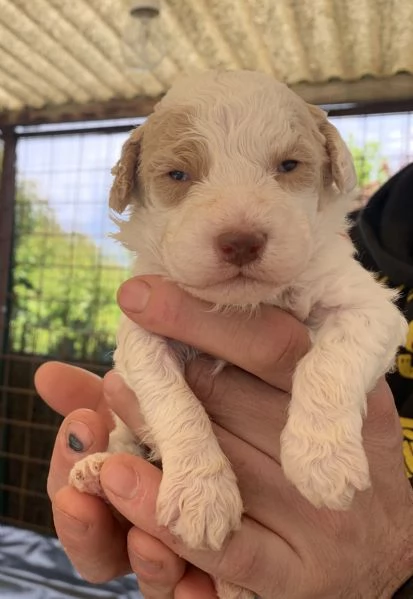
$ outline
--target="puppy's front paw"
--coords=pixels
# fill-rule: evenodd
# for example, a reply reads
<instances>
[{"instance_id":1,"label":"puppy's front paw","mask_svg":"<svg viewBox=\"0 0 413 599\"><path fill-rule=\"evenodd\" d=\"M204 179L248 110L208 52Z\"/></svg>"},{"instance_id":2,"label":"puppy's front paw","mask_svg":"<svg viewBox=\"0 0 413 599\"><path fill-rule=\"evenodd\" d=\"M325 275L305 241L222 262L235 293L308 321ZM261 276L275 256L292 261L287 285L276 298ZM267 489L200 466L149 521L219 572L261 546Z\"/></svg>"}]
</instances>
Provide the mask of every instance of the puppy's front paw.
<instances>
[{"instance_id":1,"label":"puppy's front paw","mask_svg":"<svg viewBox=\"0 0 413 599\"><path fill-rule=\"evenodd\" d=\"M190 549L207 548L219 550L228 534L241 526L242 503L235 476L229 464L219 456L212 461L200 466L195 459L193 464L187 463L180 470L178 461L172 468L164 463L164 470L158 498L157 507L158 524L169 527L171 533L181 538L184 544Z\"/></svg>"},{"instance_id":2,"label":"puppy's front paw","mask_svg":"<svg viewBox=\"0 0 413 599\"><path fill-rule=\"evenodd\" d=\"M349 508L356 490L362 491L370 487L369 469L367 459L362 445L361 438L352 439L349 433L352 429L350 422L320 423L316 431L310 431L307 421L301 425L297 417L288 421L281 438L281 462L285 475L312 504L317 507L326 507L330 509L341 510Z\"/></svg>"},{"instance_id":3,"label":"puppy's front paw","mask_svg":"<svg viewBox=\"0 0 413 599\"><path fill-rule=\"evenodd\" d=\"M101 497L105 497L100 484L100 473L104 462L111 454L107 452L98 453L92 454L81 460L74 465L69 475L69 484L81 492Z\"/></svg>"},{"instance_id":4,"label":"puppy's front paw","mask_svg":"<svg viewBox=\"0 0 413 599\"><path fill-rule=\"evenodd\" d=\"M254 599L255 593L247 589L238 586L220 579L215 579L215 586L217 594L220 599Z\"/></svg>"}]
</instances>

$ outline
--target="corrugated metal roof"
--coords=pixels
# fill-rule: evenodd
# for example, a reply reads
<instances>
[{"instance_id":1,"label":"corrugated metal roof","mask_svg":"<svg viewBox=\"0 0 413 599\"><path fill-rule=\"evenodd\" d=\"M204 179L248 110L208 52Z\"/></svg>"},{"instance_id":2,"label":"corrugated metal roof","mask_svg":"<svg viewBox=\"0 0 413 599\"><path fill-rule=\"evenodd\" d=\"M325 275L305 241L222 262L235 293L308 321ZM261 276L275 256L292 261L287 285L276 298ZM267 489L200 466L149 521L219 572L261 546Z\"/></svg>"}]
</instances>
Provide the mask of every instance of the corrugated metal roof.
<instances>
[{"instance_id":1,"label":"corrugated metal roof","mask_svg":"<svg viewBox=\"0 0 413 599\"><path fill-rule=\"evenodd\" d=\"M401 72L413 73L413 0L162 0L159 22L165 40L166 54L161 63L150 72L133 73L125 64L122 49L122 36L128 17L127 1L121 0L0 0L0 112L71 104L81 104L142 96L156 97L166 91L178 74L195 69L223 67L257 69L265 71L292 85L303 83L324 83L331 80L354 81L367 75L382 78Z\"/></svg>"}]
</instances>

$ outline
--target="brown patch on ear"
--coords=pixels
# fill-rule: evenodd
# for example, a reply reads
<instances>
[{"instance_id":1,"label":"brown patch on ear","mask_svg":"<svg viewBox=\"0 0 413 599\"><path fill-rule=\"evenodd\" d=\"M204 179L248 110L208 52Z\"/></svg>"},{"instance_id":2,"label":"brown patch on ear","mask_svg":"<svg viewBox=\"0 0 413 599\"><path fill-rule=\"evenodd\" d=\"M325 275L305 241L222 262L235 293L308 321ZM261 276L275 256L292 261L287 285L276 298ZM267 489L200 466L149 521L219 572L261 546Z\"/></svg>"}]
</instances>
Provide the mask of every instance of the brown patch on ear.
<instances>
[{"instance_id":1,"label":"brown patch on ear","mask_svg":"<svg viewBox=\"0 0 413 599\"><path fill-rule=\"evenodd\" d=\"M340 192L349 193L357 186L357 178L352 156L347 146L340 135L338 131L327 119L327 113L319 107L312 105L307 105L309 110L325 140L325 147L329 158L330 168L326 178L327 181L332 178Z\"/></svg>"},{"instance_id":2,"label":"brown patch on ear","mask_svg":"<svg viewBox=\"0 0 413 599\"><path fill-rule=\"evenodd\" d=\"M138 197L138 166L141 143L143 135L143 126L140 126L132 131L128 139L123 145L120 159L112 169L112 173L115 177L110 191L109 204L110 208L121 214L130 203L132 199Z\"/></svg>"}]
</instances>

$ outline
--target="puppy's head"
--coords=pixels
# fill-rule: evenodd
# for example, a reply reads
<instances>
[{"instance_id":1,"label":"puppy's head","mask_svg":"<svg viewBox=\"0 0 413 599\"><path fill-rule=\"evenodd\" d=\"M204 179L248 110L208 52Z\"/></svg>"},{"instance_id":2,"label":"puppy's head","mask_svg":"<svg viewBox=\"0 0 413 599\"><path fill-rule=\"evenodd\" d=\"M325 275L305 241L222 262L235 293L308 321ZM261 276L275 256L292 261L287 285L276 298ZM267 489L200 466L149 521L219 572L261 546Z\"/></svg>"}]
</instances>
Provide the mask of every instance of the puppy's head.
<instances>
[{"instance_id":1,"label":"puppy's head","mask_svg":"<svg viewBox=\"0 0 413 599\"><path fill-rule=\"evenodd\" d=\"M171 89L143 126L134 131L124 146L120 160L114 170L115 177L110 198L110 206L119 213L130 205L130 218L121 223L118 237L128 248L138 252L141 264L148 272L164 274L195 295L218 304L252 305L275 299L274 292L288 286L307 266L317 249L320 223L331 202L337 202L357 184L350 153L337 131L327 120L323 110L307 104L282 84L263 74L245 72L209 72L183 80Z\"/></svg>"}]
</instances>

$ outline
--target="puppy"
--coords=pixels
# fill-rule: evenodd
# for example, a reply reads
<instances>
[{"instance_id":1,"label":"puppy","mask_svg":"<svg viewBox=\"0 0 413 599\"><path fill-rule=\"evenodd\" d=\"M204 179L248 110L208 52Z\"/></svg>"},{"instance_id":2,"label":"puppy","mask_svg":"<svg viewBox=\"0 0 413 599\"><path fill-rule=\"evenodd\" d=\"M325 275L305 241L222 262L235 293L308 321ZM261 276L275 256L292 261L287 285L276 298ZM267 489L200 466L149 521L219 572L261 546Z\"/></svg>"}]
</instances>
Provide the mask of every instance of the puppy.
<instances>
[{"instance_id":1,"label":"puppy","mask_svg":"<svg viewBox=\"0 0 413 599\"><path fill-rule=\"evenodd\" d=\"M346 233L346 218L357 180L351 156L341 137L320 108L309 105L271 77L255 72L211 72L183 79L168 92L142 127L133 131L113 172L115 177L110 196L110 208L120 213L129 208L128 220L118 220L118 239L137 256L133 273L164 275L192 294L218 307L252 310L263 304L277 305L308 325L313 345L295 371L287 424L281 438L281 461L286 476L312 504L333 509L347 509L356 490L361 491L369 487L369 469L362 442L362 426L367 394L392 365L398 346L404 341L408 327L394 304L395 293L381 286L353 257L354 250ZM241 525L242 503L233 472L214 435L207 414L184 380L184 364L196 351L147 332L123 316L118 333L114 366L137 396L152 451L162 459L163 475L157 505L158 524L165 525L189 547L220 549L227 535ZM99 467L110 453L121 451L138 452L136 438L118 418L106 453L91 456L74 466L70 481L81 491L98 492ZM221 599L252 598L251 592L218 581L217 588Z\"/></svg>"}]
</instances>

